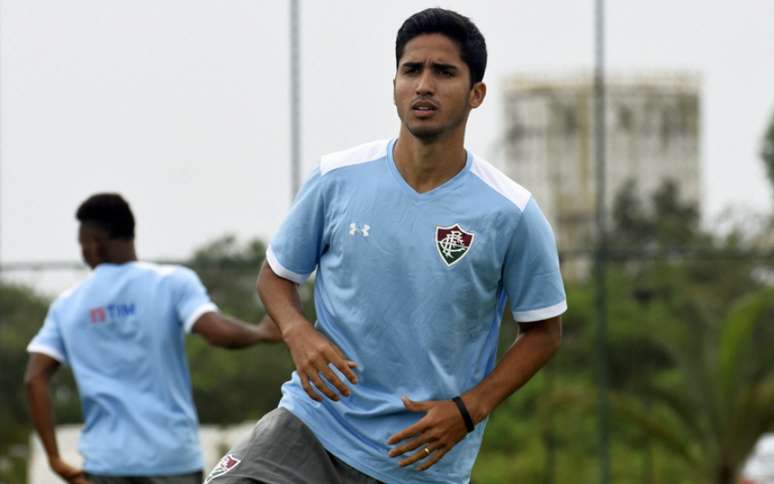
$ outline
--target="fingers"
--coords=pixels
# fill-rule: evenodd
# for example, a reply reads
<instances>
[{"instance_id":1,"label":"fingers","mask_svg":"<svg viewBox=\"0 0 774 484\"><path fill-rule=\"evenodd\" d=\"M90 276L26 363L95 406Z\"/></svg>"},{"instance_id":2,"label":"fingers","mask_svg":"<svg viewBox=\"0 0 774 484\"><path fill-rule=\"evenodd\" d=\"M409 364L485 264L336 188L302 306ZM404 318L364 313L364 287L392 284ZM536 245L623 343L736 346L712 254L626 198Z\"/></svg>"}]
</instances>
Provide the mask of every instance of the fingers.
<instances>
[{"instance_id":1,"label":"fingers","mask_svg":"<svg viewBox=\"0 0 774 484\"><path fill-rule=\"evenodd\" d=\"M69 472L67 476L63 476L68 484L90 484L83 470L70 467L68 470Z\"/></svg>"},{"instance_id":2,"label":"fingers","mask_svg":"<svg viewBox=\"0 0 774 484\"><path fill-rule=\"evenodd\" d=\"M71 484L88 484L85 473L82 469L72 466L60 458L62 457L53 457L49 464L52 470L64 480Z\"/></svg>"},{"instance_id":3,"label":"fingers","mask_svg":"<svg viewBox=\"0 0 774 484\"><path fill-rule=\"evenodd\" d=\"M328 382L330 382L342 395L346 396L350 396L350 390L327 365L321 371L322 374ZM335 398L338 399L338 396Z\"/></svg>"},{"instance_id":4,"label":"fingers","mask_svg":"<svg viewBox=\"0 0 774 484\"><path fill-rule=\"evenodd\" d=\"M299 371L299 377L301 381L302 386L306 393L314 400L320 402L324 399L314 390L309 382L309 378L306 374Z\"/></svg>"},{"instance_id":5,"label":"fingers","mask_svg":"<svg viewBox=\"0 0 774 484\"><path fill-rule=\"evenodd\" d=\"M343 396L350 396L350 390L347 385L343 383L337 374L333 372L329 364L333 364L335 368L339 370L352 384L357 384L358 380L352 369L357 367L357 364L353 361L346 359L338 348L334 345L330 343L330 353L326 352L325 357L326 361L322 367L318 367L319 371Z\"/></svg>"},{"instance_id":6,"label":"fingers","mask_svg":"<svg viewBox=\"0 0 774 484\"><path fill-rule=\"evenodd\" d=\"M407 397L400 397L407 410L414 412L425 412L424 416L417 422L392 436L387 443L392 446L408 439L412 440L390 450L388 454L391 458L403 455L405 458L398 463L402 468L420 462L416 469L420 471L428 469L440 460L458 442L465 436L465 430L453 403L446 401L429 401L415 402Z\"/></svg>"},{"instance_id":7,"label":"fingers","mask_svg":"<svg viewBox=\"0 0 774 484\"><path fill-rule=\"evenodd\" d=\"M417 470L423 470L428 468L441 459L446 452L440 442L429 442L424 445L416 452L399 463L402 468L413 464L419 461L425 460L421 465L417 467Z\"/></svg>"},{"instance_id":8,"label":"fingers","mask_svg":"<svg viewBox=\"0 0 774 484\"><path fill-rule=\"evenodd\" d=\"M427 459L418 466L417 467L417 471L423 471L429 468L439 461L449 450L447 447L443 446L431 450L431 452Z\"/></svg>"},{"instance_id":9,"label":"fingers","mask_svg":"<svg viewBox=\"0 0 774 484\"><path fill-rule=\"evenodd\" d=\"M416 402L410 399L406 396L401 396L401 400L406 408L406 409L410 411L415 412L427 411L431 407L433 402Z\"/></svg>"},{"instance_id":10,"label":"fingers","mask_svg":"<svg viewBox=\"0 0 774 484\"><path fill-rule=\"evenodd\" d=\"M419 421L391 437L388 441L388 445L393 445L401 441L421 433L425 431L428 425L422 418ZM417 402L410 400L407 396L402 396L401 399L407 410L414 412L425 412L431 408L433 402Z\"/></svg>"},{"instance_id":11,"label":"fingers","mask_svg":"<svg viewBox=\"0 0 774 484\"><path fill-rule=\"evenodd\" d=\"M356 374L352 370L353 368L357 368L357 364L355 362L342 358L332 362L337 368L352 384L357 384L358 380Z\"/></svg>"},{"instance_id":12,"label":"fingers","mask_svg":"<svg viewBox=\"0 0 774 484\"><path fill-rule=\"evenodd\" d=\"M322 395L334 401L338 401L341 395L348 396L352 393L345 380L354 384L358 383L358 379L352 369L358 367L354 361L348 360L339 349L326 337L309 326L302 331L295 332L293 337L286 340L290 349L300 380L305 391L313 400L322 401Z\"/></svg>"},{"instance_id":13,"label":"fingers","mask_svg":"<svg viewBox=\"0 0 774 484\"><path fill-rule=\"evenodd\" d=\"M298 371L302 386L308 395L316 401L323 401L318 391L322 393L331 400L338 401L341 397L333 391L326 381L335 387L341 395L350 396L351 391L328 366L324 366L320 369L314 368L306 372Z\"/></svg>"},{"instance_id":14,"label":"fingers","mask_svg":"<svg viewBox=\"0 0 774 484\"><path fill-rule=\"evenodd\" d=\"M402 467L409 466L419 461L423 461L416 469L419 471L423 471L429 468L439 461L448 451L448 447L441 441L432 439L425 434L400 447L393 449L389 454L391 458L418 449L420 449L398 463Z\"/></svg>"},{"instance_id":15,"label":"fingers","mask_svg":"<svg viewBox=\"0 0 774 484\"><path fill-rule=\"evenodd\" d=\"M330 360L339 371L353 384L357 384L358 380L356 375L352 370L353 368L357 368L357 364L353 360L348 360L339 348L335 345L331 344L334 354Z\"/></svg>"},{"instance_id":16,"label":"fingers","mask_svg":"<svg viewBox=\"0 0 774 484\"><path fill-rule=\"evenodd\" d=\"M325 383L324 383L320 377L320 372L313 372L308 375L315 387L331 400L338 401L340 397ZM340 381L336 380L339 384L343 386Z\"/></svg>"},{"instance_id":17,"label":"fingers","mask_svg":"<svg viewBox=\"0 0 774 484\"><path fill-rule=\"evenodd\" d=\"M433 440L424 434L398 447L394 448L387 454L391 457L395 457L414 450L423 445L428 444Z\"/></svg>"},{"instance_id":18,"label":"fingers","mask_svg":"<svg viewBox=\"0 0 774 484\"><path fill-rule=\"evenodd\" d=\"M406 439L422 433L426 429L426 424L421 420L401 431L389 438L387 442L389 445L393 445ZM390 454L392 455L392 450Z\"/></svg>"}]
</instances>

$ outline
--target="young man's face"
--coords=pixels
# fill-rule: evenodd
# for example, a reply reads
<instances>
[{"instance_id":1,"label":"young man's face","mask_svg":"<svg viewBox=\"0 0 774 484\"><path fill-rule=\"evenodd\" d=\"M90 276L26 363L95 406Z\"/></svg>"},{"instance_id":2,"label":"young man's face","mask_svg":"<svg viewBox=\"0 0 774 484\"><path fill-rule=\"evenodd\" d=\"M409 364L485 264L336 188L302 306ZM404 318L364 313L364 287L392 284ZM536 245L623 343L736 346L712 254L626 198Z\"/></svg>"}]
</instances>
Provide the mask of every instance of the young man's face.
<instances>
[{"instance_id":1,"label":"young man's face","mask_svg":"<svg viewBox=\"0 0 774 484\"><path fill-rule=\"evenodd\" d=\"M469 111L482 103L485 93L484 83L478 83L471 87L469 68L462 59L457 44L446 36L439 34L424 34L414 38L407 43L399 63L394 81L394 100L400 120L411 134L422 140L431 141L440 138L465 124Z\"/></svg>"}]
</instances>

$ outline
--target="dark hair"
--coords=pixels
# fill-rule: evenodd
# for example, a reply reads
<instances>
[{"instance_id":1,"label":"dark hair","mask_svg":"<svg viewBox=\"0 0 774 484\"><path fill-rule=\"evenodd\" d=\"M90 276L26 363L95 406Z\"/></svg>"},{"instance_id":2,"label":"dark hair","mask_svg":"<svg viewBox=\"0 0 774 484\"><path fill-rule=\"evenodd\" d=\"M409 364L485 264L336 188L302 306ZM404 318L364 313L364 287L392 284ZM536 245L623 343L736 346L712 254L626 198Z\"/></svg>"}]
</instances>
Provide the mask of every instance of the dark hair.
<instances>
[{"instance_id":1,"label":"dark hair","mask_svg":"<svg viewBox=\"0 0 774 484\"><path fill-rule=\"evenodd\" d=\"M99 193L89 197L77 208L76 219L82 223L89 223L94 224L106 230L110 239L134 240L135 220L129 205L118 193Z\"/></svg>"},{"instance_id":2,"label":"dark hair","mask_svg":"<svg viewBox=\"0 0 774 484\"><path fill-rule=\"evenodd\" d=\"M456 12L440 8L428 8L413 15L404 22L397 33L395 50L397 67L404 52L405 46L408 42L419 35L436 33L441 34L456 42L459 48L461 58L467 65L470 71L471 85L481 81L484 75L487 61L487 53L485 39L474 23L468 18Z\"/></svg>"}]
</instances>

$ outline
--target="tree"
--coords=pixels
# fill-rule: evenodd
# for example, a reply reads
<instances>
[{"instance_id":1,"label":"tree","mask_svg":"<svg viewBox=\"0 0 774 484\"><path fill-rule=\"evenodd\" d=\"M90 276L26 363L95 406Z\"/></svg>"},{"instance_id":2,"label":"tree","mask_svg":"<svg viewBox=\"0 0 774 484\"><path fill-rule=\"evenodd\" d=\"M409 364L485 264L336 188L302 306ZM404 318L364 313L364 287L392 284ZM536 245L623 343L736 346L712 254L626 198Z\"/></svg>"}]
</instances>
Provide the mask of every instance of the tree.
<instances>
[{"instance_id":1,"label":"tree","mask_svg":"<svg viewBox=\"0 0 774 484\"><path fill-rule=\"evenodd\" d=\"M624 184L616 195L612 209L613 227L611 239L611 248L622 254L617 257L631 258L632 253L654 251L669 251L706 245L708 238L706 234L702 234L699 228L699 209L693 202L681 200L679 186L674 180L664 179L661 184L650 196L650 202L646 205L638 198L635 180L629 180Z\"/></svg>"},{"instance_id":2,"label":"tree","mask_svg":"<svg viewBox=\"0 0 774 484\"><path fill-rule=\"evenodd\" d=\"M774 193L774 116L772 116L767 129L764 135L761 150L761 157L765 165L766 171Z\"/></svg>"},{"instance_id":3,"label":"tree","mask_svg":"<svg viewBox=\"0 0 774 484\"><path fill-rule=\"evenodd\" d=\"M617 228L629 234L644 234L644 226L653 231L640 239L639 250L660 249L659 257L643 257L633 270L622 265L611 274L611 320L618 324L611 330L610 351L613 369L614 405L619 412L618 420L630 426L633 422L649 440L668 450L694 473L693 482L724 484L733 482L758 438L774 425L774 373L770 348L774 341L771 322L774 317L774 290L764 287L756 275L755 248L736 233L724 237L700 232L696 207L681 203L676 184L666 182L653 194L651 210L635 224L618 224ZM619 300L622 288L631 292L640 307L636 313L627 313L627 306ZM633 322L646 332L619 333ZM630 213L625 207L638 206L630 200L618 212ZM629 366L625 364L627 354L632 355ZM632 221L619 216L616 221Z\"/></svg>"},{"instance_id":4,"label":"tree","mask_svg":"<svg viewBox=\"0 0 774 484\"><path fill-rule=\"evenodd\" d=\"M615 238L612 239L616 248L624 248L640 244L652 233L651 223L641 201L637 196L636 182L632 179L628 179L615 196L612 213Z\"/></svg>"},{"instance_id":5,"label":"tree","mask_svg":"<svg viewBox=\"0 0 774 484\"><path fill-rule=\"evenodd\" d=\"M700 317L701 307L694 308L694 317L655 335L670 352L677 364L672 370L664 372L652 381L647 389L655 408L645 409L641 403L624 394L618 394L615 401L619 411L651 437L670 449L695 471L697 481L709 484L731 484L735 482L743 464L762 434L774 430L774 354L770 351L774 343L774 288L766 288L742 298L720 322ZM695 301L696 306L701 306L701 301Z\"/></svg>"}]
</instances>

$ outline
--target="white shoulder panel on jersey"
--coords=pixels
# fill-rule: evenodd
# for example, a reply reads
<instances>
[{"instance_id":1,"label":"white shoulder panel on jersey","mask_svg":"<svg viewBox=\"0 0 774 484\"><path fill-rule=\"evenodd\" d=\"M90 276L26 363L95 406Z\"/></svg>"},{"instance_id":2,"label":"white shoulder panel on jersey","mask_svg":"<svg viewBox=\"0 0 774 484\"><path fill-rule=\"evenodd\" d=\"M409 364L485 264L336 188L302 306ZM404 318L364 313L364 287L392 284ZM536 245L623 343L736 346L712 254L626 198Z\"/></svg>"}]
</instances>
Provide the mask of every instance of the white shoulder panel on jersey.
<instances>
[{"instance_id":1,"label":"white shoulder panel on jersey","mask_svg":"<svg viewBox=\"0 0 774 484\"><path fill-rule=\"evenodd\" d=\"M523 212L532 195L528 190L510 178L488 162L480 158L474 154L471 172L496 191L516 205Z\"/></svg>"},{"instance_id":2,"label":"white shoulder panel on jersey","mask_svg":"<svg viewBox=\"0 0 774 484\"><path fill-rule=\"evenodd\" d=\"M176 265L166 264L160 264L149 262L141 261L136 263L138 267L155 272L163 277L167 276L171 274L181 267Z\"/></svg>"},{"instance_id":3,"label":"white shoulder panel on jersey","mask_svg":"<svg viewBox=\"0 0 774 484\"><path fill-rule=\"evenodd\" d=\"M57 298L57 300L62 299L66 299L75 292L76 292L78 288L82 286L85 282L94 277L94 271L91 271L88 276L84 279L74 284L70 287L61 292Z\"/></svg>"},{"instance_id":4,"label":"white shoulder panel on jersey","mask_svg":"<svg viewBox=\"0 0 774 484\"><path fill-rule=\"evenodd\" d=\"M387 150L390 140L380 140L359 145L349 149L332 153L322 156L320 164L320 174L323 175L335 169L348 166L364 163L382 158L387 155Z\"/></svg>"},{"instance_id":5,"label":"white shoulder panel on jersey","mask_svg":"<svg viewBox=\"0 0 774 484\"><path fill-rule=\"evenodd\" d=\"M81 284L81 282L79 282L64 290L59 294L58 299L63 299L68 297L73 294L76 290Z\"/></svg>"}]
</instances>

